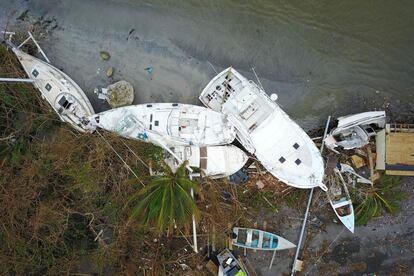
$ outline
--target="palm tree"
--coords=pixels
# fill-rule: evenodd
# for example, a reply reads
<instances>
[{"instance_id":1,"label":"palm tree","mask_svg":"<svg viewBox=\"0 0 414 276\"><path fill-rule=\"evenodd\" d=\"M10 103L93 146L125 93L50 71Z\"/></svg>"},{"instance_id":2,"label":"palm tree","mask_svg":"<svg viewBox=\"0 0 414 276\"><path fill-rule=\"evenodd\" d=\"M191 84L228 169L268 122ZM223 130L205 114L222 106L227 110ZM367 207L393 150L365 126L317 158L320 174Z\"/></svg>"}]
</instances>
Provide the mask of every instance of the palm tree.
<instances>
[{"instance_id":1,"label":"palm tree","mask_svg":"<svg viewBox=\"0 0 414 276\"><path fill-rule=\"evenodd\" d=\"M163 232L166 228L170 234L173 230L175 225L179 227L186 225L194 214L198 218L199 211L190 193L191 188L196 192L200 191L197 183L188 178L186 170L187 163L185 162L178 167L174 174L166 164L163 164L165 175L153 177L147 185L133 194L127 204L134 203L129 219L138 219L142 222L144 226L155 225L158 232Z\"/></svg>"},{"instance_id":2,"label":"palm tree","mask_svg":"<svg viewBox=\"0 0 414 276\"><path fill-rule=\"evenodd\" d=\"M400 208L399 203L408 196L406 193L400 190L401 178L384 175L383 174L377 184L372 187L367 188L362 191L353 190L353 200L355 200L356 205L355 212L357 225L365 225L371 218L380 216L385 212L383 211L393 214L398 212Z\"/></svg>"}]
</instances>

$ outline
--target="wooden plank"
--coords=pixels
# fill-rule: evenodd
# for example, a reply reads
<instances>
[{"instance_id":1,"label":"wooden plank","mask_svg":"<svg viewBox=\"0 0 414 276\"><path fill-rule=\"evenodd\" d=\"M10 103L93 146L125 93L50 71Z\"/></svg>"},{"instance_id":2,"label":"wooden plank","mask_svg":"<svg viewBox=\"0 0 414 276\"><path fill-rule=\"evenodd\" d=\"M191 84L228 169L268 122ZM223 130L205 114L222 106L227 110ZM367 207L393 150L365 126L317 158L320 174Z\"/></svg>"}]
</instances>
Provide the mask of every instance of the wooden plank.
<instances>
[{"instance_id":1,"label":"wooden plank","mask_svg":"<svg viewBox=\"0 0 414 276\"><path fill-rule=\"evenodd\" d=\"M414 133L391 133L386 134L386 164L397 164L414 165Z\"/></svg>"},{"instance_id":2,"label":"wooden plank","mask_svg":"<svg viewBox=\"0 0 414 276\"><path fill-rule=\"evenodd\" d=\"M414 176L414 171L397 171L391 170L387 170L384 172L388 175L403 176Z\"/></svg>"},{"instance_id":3,"label":"wooden plank","mask_svg":"<svg viewBox=\"0 0 414 276\"><path fill-rule=\"evenodd\" d=\"M209 260L206 265L207 270L214 275L218 275L219 268L218 267L212 260Z\"/></svg>"},{"instance_id":4,"label":"wooden plank","mask_svg":"<svg viewBox=\"0 0 414 276\"><path fill-rule=\"evenodd\" d=\"M372 151L370 146L368 145L366 149L367 149L368 159L368 164L370 172L370 179L373 183L374 181L374 169L373 156Z\"/></svg>"},{"instance_id":5,"label":"wooden plank","mask_svg":"<svg viewBox=\"0 0 414 276\"><path fill-rule=\"evenodd\" d=\"M376 138L376 151L377 155L376 162L376 167L375 165L376 170L385 170L385 160L386 156L385 147L386 149L385 140L385 129L383 129L377 133Z\"/></svg>"}]
</instances>

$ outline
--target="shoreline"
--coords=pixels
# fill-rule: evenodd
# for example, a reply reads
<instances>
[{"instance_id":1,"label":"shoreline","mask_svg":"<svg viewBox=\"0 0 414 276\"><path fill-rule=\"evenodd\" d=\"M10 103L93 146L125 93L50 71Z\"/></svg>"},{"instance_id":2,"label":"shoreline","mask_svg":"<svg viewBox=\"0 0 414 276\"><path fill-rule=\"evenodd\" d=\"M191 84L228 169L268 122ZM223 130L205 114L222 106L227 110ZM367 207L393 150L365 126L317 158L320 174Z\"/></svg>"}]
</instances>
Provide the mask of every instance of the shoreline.
<instances>
[{"instance_id":1,"label":"shoreline","mask_svg":"<svg viewBox=\"0 0 414 276\"><path fill-rule=\"evenodd\" d=\"M73 15L64 15L66 4L46 12L52 2L45 4L35 4L22 1L17 9L14 19L27 9L31 12L34 20L40 15L45 15L41 22L50 21L46 26L50 31L40 41L42 47L55 65L63 70L85 90L97 112L110 108L104 101L99 101L93 91L96 86L104 86L122 79L132 83L136 92L135 103L162 102L181 102L201 105L197 98L203 88L215 74L207 59L209 55L201 55L202 49L187 47L185 41L171 40L167 33L178 26L184 27L188 21L178 18L179 13L170 15L162 8L158 9L149 5L143 5L138 17L142 17L130 24L129 18L116 25L114 18L100 27L99 23L107 14L93 18L91 26L86 26L87 18L74 22ZM306 130L322 125L328 114L341 115L367 110L384 108L393 120L402 118L414 110L414 106L411 100L393 99L392 104L388 99L393 96L393 91L387 92L372 89L367 93L348 95L326 91L310 92L312 84L311 78L289 83L275 79L260 78L267 91L284 91L279 93L281 107ZM414 202L410 187L414 178L404 178L404 187L410 194L410 198L404 201L403 210L395 217L386 216L371 222L366 226L357 228L357 233L353 236L344 233L333 248L345 252L342 257L351 260L352 264L346 263L346 269L367 259L367 269L371 270L383 266L385 274L395 261L410 262L414 259L412 248L413 235L412 228L414 224L411 214ZM271 254L259 253L248 253L253 259L260 275L273 275L277 272L286 271L286 267L290 267L292 258L289 251L278 254L278 260L269 272L267 268ZM326 219L327 229L323 231L317 227L318 223L310 223L309 228L318 232L309 246L312 252L317 252L322 249L325 240L331 242L342 229L340 225L333 224L332 220ZM294 240L300 229L300 220L282 225L274 223L273 227L290 240ZM147 22L148 18L155 15L167 17L163 22L179 22L167 28L161 24L149 27L155 21ZM217 71L224 69L220 65L234 62L241 54L237 53L236 58L214 60L213 64ZM409 245L393 245L381 243L385 239L397 239L409 238ZM292 210L286 209L275 217L269 217L274 221L283 223ZM119 15L132 16L126 9L134 5L125 0L120 7ZM330 257L320 260L329 265L341 265L343 260ZM74 7L84 16L91 11L92 4L88 4L84 11L79 11L80 2L74 1ZM116 5L110 1L104 1L101 7L94 12L98 13ZM108 51L112 57L107 61L100 60L99 51ZM114 78L107 78L105 72L110 65L115 68ZM312 214L310 220L322 221L324 215ZM151 76L144 70L148 67L154 67L154 72ZM240 72L254 79L252 73L241 69ZM142 24L150 29L138 30L137 24ZM251 64L238 61L245 70ZM152 33L151 29L162 32L159 39L156 33ZM313 269L309 275L315 275L321 270ZM220 51L231 50L232 43ZM403 252L407 253L404 259L397 259ZM17 22L17 25L24 25L29 22ZM195 30L200 30L200 26L195 23ZM5 20L0 20L0 26L4 25ZM270 76L259 71L258 75ZM343 244L352 246L341 248ZM357 270L344 272L357 273ZM113 23L114 30L109 29ZM355 86L363 88L364 84ZM9 7L17 7L11 3ZM392 228L392 233L387 232Z\"/></svg>"},{"instance_id":2,"label":"shoreline","mask_svg":"<svg viewBox=\"0 0 414 276\"><path fill-rule=\"evenodd\" d=\"M54 26L40 41L42 47L56 66L62 69L70 76L85 90L97 112L110 108L104 103L99 101L93 91L94 87L103 86L122 79L132 83L136 92L135 103L164 102L178 102L201 105L197 98L203 88L215 74L209 62L219 71L232 65L243 74L255 80L250 68L254 66L268 94L275 92L280 96L278 102L285 111L306 130L321 125L328 115L339 116L369 110L386 110L395 121L399 121L402 113L413 114L414 102L405 100L404 94L396 95L394 90L385 91L379 88L369 87L374 80L368 80L346 86L342 91L333 84L324 84L324 78L320 73L310 72L298 78L291 68L280 69L277 73L268 66L270 71L260 62L266 59L257 59L257 63L244 63L242 56L249 57L242 45L238 50L236 41L223 42L228 33L218 32L214 38L223 46L218 48L211 40L217 23L207 23L205 17L199 22L193 22L188 15L184 15L178 10L171 10L161 5L137 4L124 0L118 7L110 1L81 3L77 0L70 4L47 1L43 3L21 2L16 4L8 3L10 9L15 11L14 20L28 9L28 17L35 19L42 16L41 22L47 21ZM110 60L105 62L100 59L99 51L108 51L111 55ZM110 65L116 69L112 80L106 77L105 72ZM201 41L211 38L207 45L191 45L196 37ZM292 56L292 66L299 68L300 64ZM144 69L148 67L153 67L153 74L149 75ZM78 11L78 16L73 12L67 13L68 8ZM203 38L203 23L208 24ZM341 84L349 77L344 75L345 79L337 84ZM210 55L213 50L218 55ZM241 42L244 38L236 36ZM153 19L159 17L158 21Z\"/></svg>"}]
</instances>

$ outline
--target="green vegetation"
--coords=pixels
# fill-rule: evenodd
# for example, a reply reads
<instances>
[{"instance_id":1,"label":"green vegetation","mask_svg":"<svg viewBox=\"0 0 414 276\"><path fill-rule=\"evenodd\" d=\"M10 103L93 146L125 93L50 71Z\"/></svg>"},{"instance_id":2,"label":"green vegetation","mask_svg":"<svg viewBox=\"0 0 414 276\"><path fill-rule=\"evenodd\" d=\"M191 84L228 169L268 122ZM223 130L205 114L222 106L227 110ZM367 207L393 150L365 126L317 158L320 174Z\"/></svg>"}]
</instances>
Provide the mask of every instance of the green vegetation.
<instances>
[{"instance_id":1,"label":"green vegetation","mask_svg":"<svg viewBox=\"0 0 414 276\"><path fill-rule=\"evenodd\" d=\"M193 214L197 216L199 213L196 205L190 194L191 188L196 192L200 191L197 183L188 179L187 171L186 167L187 163L185 162L173 173L167 165L164 166L165 175L153 177L147 184L147 185L133 194L129 200L134 206L130 214L130 219L139 219L145 226L152 225L156 225L156 230L160 233L167 229L169 233L173 232L175 226L179 227L186 226L191 219Z\"/></svg>"},{"instance_id":2,"label":"green vegetation","mask_svg":"<svg viewBox=\"0 0 414 276\"><path fill-rule=\"evenodd\" d=\"M406 193L400 190L401 178L392 176L382 175L378 182L373 187L360 190L360 189L352 191L352 196L355 208L356 222L357 225L365 225L370 219L381 216L385 212L393 214L397 213L400 209L399 202L407 197Z\"/></svg>"}]
</instances>

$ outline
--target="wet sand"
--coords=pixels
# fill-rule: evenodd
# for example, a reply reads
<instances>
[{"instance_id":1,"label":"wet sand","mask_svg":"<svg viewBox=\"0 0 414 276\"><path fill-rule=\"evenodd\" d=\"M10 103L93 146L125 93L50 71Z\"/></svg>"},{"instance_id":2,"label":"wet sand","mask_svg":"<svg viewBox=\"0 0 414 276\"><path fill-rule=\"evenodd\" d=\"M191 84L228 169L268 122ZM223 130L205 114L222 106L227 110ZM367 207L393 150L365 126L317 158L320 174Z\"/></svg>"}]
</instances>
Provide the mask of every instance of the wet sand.
<instances>
[{"instance_id":1,"label":"wet sand","mask_svg":"<svg viewBox=\"0 0 414 276\"><path fill-rule=\"evenodd\" d=\"M27 9L33 17L42 16L44 20L53 20L57 26L39 42L55 65L63 69L87 92L98 112L107 108L92 92L95 87L104 86L116 80L124 79L133 83L136 90L136 104L158 101L175 101L200 104L198 100L199 93L215 73L209 62L218 70L232 66L254 80L251 68L254 66L268 94L278 92L280 105L305 128L320 125L328 115L341 115L372 109L385 109L396 119L403 113L413 113L414 64L414 23L410 12L414 7L390 4L372 6L367 3L346 4L336 7L322 3L311 5L296 5L286 2L260 1L254 4L247 2L211 1L207 3L194 1L154 1L148 2L131 0L113 1L109 0L69 1L48 0L40 1L20 1L2 0L0 28L5 27L4 17L16 11L11 21ZM105 63L98 57L101 50L109 51L111 59ZM105 72L110 65L115 67L114 79L107 79ZM149 67L153 68L152 76L144 69Z\"/></svg>"}]
</instances>

